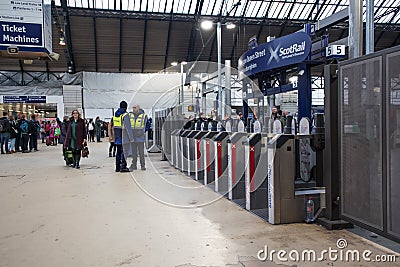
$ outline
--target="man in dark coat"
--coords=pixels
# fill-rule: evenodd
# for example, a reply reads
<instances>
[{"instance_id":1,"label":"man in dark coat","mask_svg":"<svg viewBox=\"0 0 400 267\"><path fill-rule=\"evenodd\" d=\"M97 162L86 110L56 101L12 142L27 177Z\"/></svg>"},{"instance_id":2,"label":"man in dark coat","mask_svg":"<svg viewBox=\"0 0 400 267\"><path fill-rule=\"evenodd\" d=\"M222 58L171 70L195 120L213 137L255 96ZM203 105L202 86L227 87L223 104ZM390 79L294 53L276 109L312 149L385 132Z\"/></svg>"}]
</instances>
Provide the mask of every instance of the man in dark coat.
<instances>
[{"instance_id":1,"label":"man in dark coat","mask_svg":"<svg viewBox=\"0 0 400 267\"><path fill-rule=\"evenodd\" d=\"M128 156L130 143L133 141L133 134L130 122L130 117L127 111L127 102L121 100L120 106L113 116L114 132L114 143L116 147L117 151L116 156L116 167L115 172L130 172L129 168L127 168L126 157Z\"/></svg>"}]
</instances>

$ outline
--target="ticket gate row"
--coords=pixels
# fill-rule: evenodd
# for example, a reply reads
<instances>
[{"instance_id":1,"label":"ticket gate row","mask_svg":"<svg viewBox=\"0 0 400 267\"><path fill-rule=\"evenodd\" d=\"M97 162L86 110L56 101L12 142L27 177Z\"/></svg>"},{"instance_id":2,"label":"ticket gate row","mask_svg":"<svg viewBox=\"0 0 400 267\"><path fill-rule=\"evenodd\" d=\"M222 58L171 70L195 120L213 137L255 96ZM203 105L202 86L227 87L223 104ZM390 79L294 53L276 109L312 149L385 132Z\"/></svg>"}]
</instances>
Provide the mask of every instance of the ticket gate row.
<instances>
[{"instance_id":1,"label":"ticket gate row","mask_svg":"<svg viewBox=\"0 0 400 267\"><path fill-rule=\"evenodd\" d=\"M198 131L190 130L182 131L176 130L171 133L171 164L194 179L207 186L241 206L273 224L302 222L305 214L305 204L308 197L312 196L317 207L323 205L319 200L324 191L322 187L316 187L315 181L299 183L296 178L297 160L297 147L300 139L313 137L288 134L269 135L262 133L234 133L211 131Z\"/></svg>"}]
</instances>

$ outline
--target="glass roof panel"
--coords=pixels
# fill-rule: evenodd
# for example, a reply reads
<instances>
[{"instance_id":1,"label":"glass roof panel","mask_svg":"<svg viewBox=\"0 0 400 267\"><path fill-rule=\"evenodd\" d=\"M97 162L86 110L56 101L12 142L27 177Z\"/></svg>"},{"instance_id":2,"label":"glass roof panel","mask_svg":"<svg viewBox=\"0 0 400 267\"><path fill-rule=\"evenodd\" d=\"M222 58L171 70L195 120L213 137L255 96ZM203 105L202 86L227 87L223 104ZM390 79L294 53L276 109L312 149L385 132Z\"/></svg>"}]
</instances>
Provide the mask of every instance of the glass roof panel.
<instances>
[{"instance_id":1,"label":"glass roof panel","mask_svg":"<svg viewBox=\"0 0 400 267\"><path fill-rule=\"evenodd\" d=\"M258 10L258 6L256 10L256 6L258 2L254 1L251 1L248 5L248 7L245 14L245 17L254 17L255 15L254 13Z\"/></svg>"},{"instance_id":2,"label":"glass roof panel","mask_svg":"<svg viewBox=\"0 0 400 267\"><path fill-rule=\"evenodd\" d=\"M305 12L307 7L312 5L308 5L300 3L295 3L292 11L290 15L289 13L289 18L294 19L303 19L308 13L309 12Z\"/></svg>"},{"instance_id":3,"label":"glass roof panel","mask_svg":"<svg viewBox=\"0 0 400 267\"><path fill-rule=\"evenodd\" d=\"M134 4L134 11L140 11L140 0L133 0L135 1Z\"/></svg>"},{"instance_id":4,"label":"glass roof panel","mask_svg":"<svg viewBox=\"0 0 400 267\"><path fill-rule=\"evenodd\" d=\"M184 0L183 2L182 9L182 13L184 14L188 14L189 12L190 5L192 1L193 0Z\"/></svg>"},{"instance_id":5,"label":"glass roof panel","mask_svg":"<svg viewBox=\"0 0 400 267\"><path fill-rule=\"evenodd\" d=\"M163 12L164 8L165 10L164 14L165 13L170 13L171 11L172 6L173 2L174 1L168 0L166 2L166 6L164 5L160 11Z\"/></svg>"},{"instance_id":6,"label":"glass roof panel","mask_svg":"<svg viewBox=\"0 0 400 267\"><path fill-rule=\"evenodd\" d=\"M210 1L209 12L209 14L215 15L215 16L219 15L222 3L223 0L218 0L216 1Z\"/></svg>"},{"instance_id":7,"label":"glass roof panel","mask_svg":"<svg viewBox=\"0 0 400 267\"><path fill-rule=\"evenodd\" d=\"M267 15L268 18L275 18L277 14L274 14L280 10L277 11L278 7L279 7L279 3L273 2L269 11Z\"/></svg>"},{"instance_id":8,"label":"glass roof panel","mask_svg":"<svg viewBox=\"0 0 400 267\"><path fill-rule=\"evenodd\" d=\"M192 5L191 5L189 13L192 14L194 14L196 10L196 4L197 6L196 1L198 0L193 0L192 3Z\"/></svg>"},{"instance_id":9,"label":"glass roof panel","mask_svg":"<svg viewBox=\"0 0 400 267\"><path fill-rule=\"evenodd\" d=\"M286 4L282 4L278 6L277 11L273 18L284 19L283 13L287 13L287 12L290 7L290 6Z\"/></svg>"},{"instance_id":10,"label":"glass roof panel","mask_svg":"<svg viewBox=\"0 0 400 267\"><path fill-rule=\"evenodd\" d=\"M287 18L294 19L308 19L309 15L313 20L319 8L322 8L317 19L323 19L329 16L346 8L349 4L349 0L267 0L262 1L246 0L204 0L201 12L202 15L219 15L220 9L223 2L223 14L227 14L237 2L242 2L236 9L228 15L238 17L244 15L245 17L260 18L264 17L276 19L283 19ZM173 4L173 13L184 14L194 14L196 11L196 6L200 0L101 0L67 0L67 5L71 7L84 8L92 8L101 9L139 11L146 12L146 6L148 1L148 12L166 13L170 13ZM399 14L395 15L395 12L388 12L400 6L400 0L375 0L375 23L388 23L392 22L399 23ZM316 1L318 1L319 6L313 10L313 14L310 13ZM61 6L61 0L55 0L56 6ZM363 1L364 7L364 20L365 18L365 0ZM270 6L268 14L265 14ZM120 1L122 2L122 7L120 7ZM292 4L295 7L291 10ZM381 16L387 12L386 16Z\"/></svg>"},{"instance_id":11,"label":"glass roof panel","mask_svg":"<svg viewBox=\"0 0 400 267\"><path fill-rule=\"evenodd\" d=\"M257 16L258 17L264 17L267 10L269 4L265 4L265 2L263 2L262 6Z\"/></svg>"}]
</instances>

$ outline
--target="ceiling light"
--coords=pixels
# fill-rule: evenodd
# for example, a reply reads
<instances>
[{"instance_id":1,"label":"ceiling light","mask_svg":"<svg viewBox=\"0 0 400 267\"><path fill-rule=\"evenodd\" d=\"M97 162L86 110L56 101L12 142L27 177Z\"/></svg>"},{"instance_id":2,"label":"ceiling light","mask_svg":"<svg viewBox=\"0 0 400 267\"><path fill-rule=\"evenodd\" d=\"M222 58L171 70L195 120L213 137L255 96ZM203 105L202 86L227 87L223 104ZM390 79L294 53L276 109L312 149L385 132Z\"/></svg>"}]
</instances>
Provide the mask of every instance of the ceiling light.
<instances>
[{"instance_id":1,"label":"ceiling light","mask_svg":"<svg viewBox=\"0 0 400 267\"><path fill-rule=\"evenodd\" d=\"M226 26L227 29L233 29L237 26L235 24L231 23L227 23Z\"/></svg>"},{"instance_id":2,"label":"ceiling light","mask_svg":"<svg viewBox=\"0 0 400 267\"><path fill-rule=\"evenodd\" d=\"M293 76L289 78L289 80L292 84L293 83L298 81L298 77L297 76Z\"/></svg>"},{"instance_id":3,"label":"ceiling light","mask_svg":"<svg viewBox=\"0 0 400 267\"><path fill-rule=\"evenodd\" d=\"M182 61L181 63L182 65L186 65L188 63L186 61Z\"/></svg>"},{"instance_id":4,"label":"ceiling light","mask_svg":"<svg viewBox=\"0 0 400 267\"><path fill-rule=\"evenodd\" d=\"M201 23L201 28L205 30L209 30L212 29L213 25L213 22L209 20L203 20Z\"/></svg>"},{"instance_id":5,"label":"ceiling light","mask_svg":"<svg viewBox=\"0 0 400 267\"><path fill-rule=\"evenodd\" d=\"M173 66L177 66L178 64L178 62L174 61L175 62L171 62L172 67Z\"/></svg>"}]
</instances>

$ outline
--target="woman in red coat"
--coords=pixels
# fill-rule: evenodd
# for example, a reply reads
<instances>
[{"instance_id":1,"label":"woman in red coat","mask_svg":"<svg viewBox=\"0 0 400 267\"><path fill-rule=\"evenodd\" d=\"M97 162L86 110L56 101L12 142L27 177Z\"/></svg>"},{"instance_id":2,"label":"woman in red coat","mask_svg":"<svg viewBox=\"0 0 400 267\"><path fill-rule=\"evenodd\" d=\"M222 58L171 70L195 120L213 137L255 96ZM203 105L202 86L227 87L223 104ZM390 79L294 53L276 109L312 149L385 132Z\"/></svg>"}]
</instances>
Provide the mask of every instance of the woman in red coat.
<instances>
[{"instance_id":1,"label":"woman in red coat","mask_svg":"<svg viewBox=\"0 0 400 267\"><path fill-rule=\"evenodd\" d=\"M64 147L72 150L73 159L73 163L72 167L79 169L80 168L79 163L81 156L81 151L83 147L86 142L86 137L87 135L86 130L85 123L77 109L72 110L72 117L70 118L66 136L64 143Z\"/></svg>"}]
</instances>

